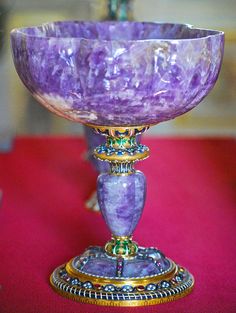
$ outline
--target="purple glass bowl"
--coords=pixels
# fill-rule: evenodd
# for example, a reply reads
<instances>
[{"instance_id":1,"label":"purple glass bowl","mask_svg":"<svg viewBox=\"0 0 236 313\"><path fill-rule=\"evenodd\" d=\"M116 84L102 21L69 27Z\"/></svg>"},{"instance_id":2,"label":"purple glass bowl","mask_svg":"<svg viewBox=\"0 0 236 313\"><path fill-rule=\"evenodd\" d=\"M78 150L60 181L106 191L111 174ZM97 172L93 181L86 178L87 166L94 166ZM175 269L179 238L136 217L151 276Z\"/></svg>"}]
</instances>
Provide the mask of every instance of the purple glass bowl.
<instances>
[{"instance_id":1,"label":"purple glass bowl","mask_svg":"<svg viewBox=\"0 0 236 313\"><path fill-rule=\"evenodd\" d=\"M38 27L16 29L11 32L11 44L15 66L20 77L25 85L39 102L55 113L68 119L86 124L113 126L128 126L154 124L174 118L194 108L208 93L214 85L217 79L222 61L224 42L224 36L223 32L193 28L191 25L178 24L139 22L94 22L64 21L44 24Z\"/></svg>"}]
</instances>

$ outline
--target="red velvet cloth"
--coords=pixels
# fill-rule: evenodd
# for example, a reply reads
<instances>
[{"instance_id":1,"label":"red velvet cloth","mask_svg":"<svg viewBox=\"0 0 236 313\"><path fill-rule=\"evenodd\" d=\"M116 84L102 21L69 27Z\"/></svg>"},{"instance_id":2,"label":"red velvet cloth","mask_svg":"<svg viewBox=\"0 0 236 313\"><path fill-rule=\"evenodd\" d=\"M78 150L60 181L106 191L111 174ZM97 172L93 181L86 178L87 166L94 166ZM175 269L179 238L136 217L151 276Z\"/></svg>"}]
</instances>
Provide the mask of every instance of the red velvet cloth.
<instances>
[{"instance_id":1,"label":"red velvet cloth","mask_svg":"<svg viewBox=\"0 0 236 313\"><path fill-rule=\"evenodd\" d=\"M137 165L146 174L148 185L147 201L143 215L135 233L135 240L145 246L157 246L169 257L188 268L195 275L196 283L193 293L178 301L157 306L134 308L120 308L100 307L74 302L57 295L49 286L49 276L53 269L81 252L89 245L103 245L109 237L109 233L100 214L85 210L84 203L95 187L96 176L90 164L82 157L86 149L84 140L76 138L45 138L17 138L12 153L0 155L0 186L3 190L3 200L0 212L0 313L69 313L79 312L83 313L94 312L139 313L143 312L182 313L225 313L236 312L235 263L236 208L235 204L236 168L236 142L232 139L145 139L146 144L151 148L151 157Z\"/></svg>"}]
</instances>

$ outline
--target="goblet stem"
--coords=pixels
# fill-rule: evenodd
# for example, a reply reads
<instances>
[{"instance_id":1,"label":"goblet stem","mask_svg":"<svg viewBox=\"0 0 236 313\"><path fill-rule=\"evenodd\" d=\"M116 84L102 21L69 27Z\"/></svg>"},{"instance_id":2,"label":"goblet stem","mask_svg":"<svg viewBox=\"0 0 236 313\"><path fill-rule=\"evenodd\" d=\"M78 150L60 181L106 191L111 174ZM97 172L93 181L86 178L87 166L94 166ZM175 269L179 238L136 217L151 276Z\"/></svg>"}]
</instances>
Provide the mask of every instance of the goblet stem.
<instances>
[{"instance_id":1,"label":"goblet stem","mask_svg":"<svg viewBox=\"0 0 236 313\"><path fill-rule=\"evenodd\" d=\"M55 269L50 278L53 288L62 295L79 301L103 305L134 306L154 304L175 300L188 294L192 290L194 282L193 276L185 269L176 264L165 256L161 251L153 247L149 248L139 247L137 243L132 240L132 235L142 213L144 205L146 192L146 180L143 173L134 169L134 162L149 157L149 148L137 142L136 136L148 129L148 126L136 127L109 127L91 126L97 134L106 135L106 142L95 148L94 155L99 161L107 161L110 165L109 172L100 174L97 181L97 190L99 205L106 223L112 234L111 239L102 247L93 246L88 248L84 253Z\"/></svg>"},{"instance_id":2,"label":"goblet stem","mask_svg":"<svg viewBox=\"0 0 236 313\"><path fill-rule=\"evenodd\" d=\"M99 206L103 215L104 219L112 234L112 239L105 245L105 250L109 255L116 256L132 256L136 254L138 250L137 244L132 241L132 234L141 216L144 206L146 191L146 180L143 173L135 170L133 166L136 161L146 158L149 154L149 149L145 146L137 142L136 136L146 130L149 127L112 128L95 128L95 132L106 136L106 142L98 146L94 151L94 156L101 161L106 161L110 163L110 172L99 175L97 183L97 191Z\"/></svg>"},{"instance_id":3,"label":"goblet stem","mask_svg":"<svg viewBox=\"0 0 236 313\"><path fill-rule=\"evenodd\" d=\"M88 149L87 150L87 155L89 160L92 164L99 174L108 172L110 167L108 163L107 162L103 162L95 158L93 154L94 149L99 145L103 144L105 143L105 139L102 135L94 133L93 129L89 127L85 126L84 127L84 132L87 144ZM100 211L99 205L97 199L97 191L94 191L86 202L86 207L91 210L96 212ZM140 141L140 135L137 135L136 138L137 143L141 142ZM114 172L115 170L116 164L112 167L114 167Z\"/></svg>"}]
</instances>

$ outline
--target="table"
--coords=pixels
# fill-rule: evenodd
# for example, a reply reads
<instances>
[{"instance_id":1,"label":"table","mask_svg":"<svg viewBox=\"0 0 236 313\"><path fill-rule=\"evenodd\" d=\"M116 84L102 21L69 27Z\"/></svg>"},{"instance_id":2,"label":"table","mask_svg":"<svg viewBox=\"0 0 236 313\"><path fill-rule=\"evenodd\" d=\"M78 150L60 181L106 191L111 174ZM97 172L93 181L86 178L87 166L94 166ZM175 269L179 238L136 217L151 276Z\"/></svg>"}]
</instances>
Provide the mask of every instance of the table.
<instances>
[{"instance_id":1,"label":"table","mask_svg":"<svg viewBox=\"0 0 236 313\"><path fill-rule=\"evenodd\" d=\"M194 274L196 281L195 289L192 294L178 301L157 306L134 308L109 308L77 303L59 296L49 286L49 276L54 268L81 252L89 245L102 245L108 240L110 235L100 214L86 210L83 204L95 187L96 181L96 174L84 156L86 149L84 139L75 137L17 137L12 153L0 155L0 186L3 191L3 199L0 211L0 286L0 313L62 313L69 312L136 313L147 312L178 313L236 313L235 262L236 214L236 143L233 139L169 138L155 138L145 137L144 142L151 148L151 157L136 166L147 175L148 189L145 209L134 236L141 246L156 246L172 259L185 266Z\"/></svg>"}]
</instances>

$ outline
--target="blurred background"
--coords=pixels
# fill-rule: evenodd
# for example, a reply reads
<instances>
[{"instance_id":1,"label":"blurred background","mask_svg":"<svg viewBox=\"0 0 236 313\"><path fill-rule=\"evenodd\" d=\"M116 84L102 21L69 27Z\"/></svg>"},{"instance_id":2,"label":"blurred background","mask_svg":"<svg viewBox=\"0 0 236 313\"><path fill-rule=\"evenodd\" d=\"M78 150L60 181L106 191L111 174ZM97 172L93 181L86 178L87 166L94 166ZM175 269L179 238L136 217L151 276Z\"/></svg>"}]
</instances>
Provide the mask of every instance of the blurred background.
<instances>
[{"instance_id":1,"label":"blurred background","mask_svg":"<svg viewBox=\"0 0 236 313\"><path fill-rule=\"evenodd\" d=\"M99 20L107 18L109 9L109 0L8 0L0 0L0 124L0 151L9 150L15 135L66 134L82 134L83 130L82 126L65 120L50 113L42 107L31 97L18 78L12 63L9 45L9 33L12 28L39 24L50 21L71 19L86 20ZM210 94L197 108L181 117L171 121L163 123L152 128L146 135L179 136L236 136L236 0L152 0L134 0L129 2L129 10L128 15L130 19L145 21L158 21L186 23L192 24L198 27L211 28L225 31L226 35L225 57L222 70L218 81L214 89Z\"/></svg>"}]
</instances>

